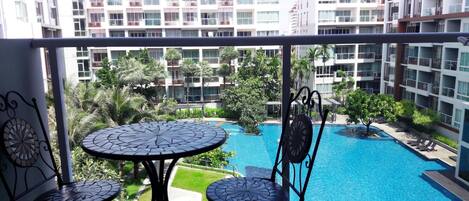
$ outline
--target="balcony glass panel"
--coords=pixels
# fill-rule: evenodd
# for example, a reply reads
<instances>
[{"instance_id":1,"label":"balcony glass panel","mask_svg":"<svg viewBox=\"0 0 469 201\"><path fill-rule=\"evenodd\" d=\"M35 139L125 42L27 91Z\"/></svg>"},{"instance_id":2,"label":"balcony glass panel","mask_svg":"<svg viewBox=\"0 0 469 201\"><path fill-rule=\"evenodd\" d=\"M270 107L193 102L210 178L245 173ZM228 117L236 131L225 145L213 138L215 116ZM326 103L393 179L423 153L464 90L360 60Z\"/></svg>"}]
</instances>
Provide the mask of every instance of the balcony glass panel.
<instances>
[{"instance_id":1,"label":"balcony glass panel","mask_svg":"<svg viewBox=\"0 0 469 201\"><path fill-rule=\"evenodd\" d=\"M459 99L465 101L469 101L469 82L458 81L458 90L457 99Z\"/></svg>"}]
</instances>

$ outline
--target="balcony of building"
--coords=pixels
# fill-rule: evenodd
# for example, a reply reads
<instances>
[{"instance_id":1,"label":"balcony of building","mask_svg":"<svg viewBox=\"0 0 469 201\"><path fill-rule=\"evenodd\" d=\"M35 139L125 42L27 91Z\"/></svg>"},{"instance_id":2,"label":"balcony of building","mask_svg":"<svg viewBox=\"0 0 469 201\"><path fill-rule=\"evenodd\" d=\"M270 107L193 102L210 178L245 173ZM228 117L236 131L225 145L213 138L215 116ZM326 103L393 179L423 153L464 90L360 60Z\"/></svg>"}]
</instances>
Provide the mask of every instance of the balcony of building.
<instances>
[{"instance_id":1,"label":"balcony of building","mask_svg":"<svg viewBox=\"0 0 469 201\"><path fill-rule=\"evenodd\" d=\"M423 32L445 32L445 21L443 20L435 20L437 21L432 21L422 22L421 24L420 31Z\"/></svg>"},{"instance_id":2,"label":"balcony of building","mask_svg":"<svg viewBox=\"0 0 469 201\"><path fill-rule=\"evenodd\" d=\"M218 2L218 6L223 7L229 7L233 6L233 0L219 0Z\"/></svg>"},{"instance_id":3,"label":"balcony of building","mask_svg":"<svg viewBox=\"0 0 469 201\"><path fill-rule=\"evenodd\" d=\"M463 12L463 2L460 0L445 0L447 1L445 5L445 7L443 11L443 14L446 14L459 13Z\"/></svg>"},{"instance_id":4,"label":"balcony of building","mask_svg":"<svg viewBox=\"0 0 469 201\"><path fill-rule=\"evenodd\" d=\"M461 32L461 19L453 19L455 20L451 19L453 20L447 20L446 23L446 32Z\"/></svg>"},{"instance_id":5,"label":"balcony of building","mask_svg":"<svg viewBox=\"0 0 469 201\"><path fill-rule=\"evenodd\" d=\"M452 98L454 98L455 93L456 79L454 76L444 75L443 74L442 81L442 86L441 95Z\"/></svg>"},{"instance_id":6,"label":"balcony of building","mask_svg":"<svg viewBox=\"0 0 469 201\"><path fill-rule=\"evenodd\" d=\"M183 6L186 7L197 7L198 5L198 1L196 0L183 0Z\"/></svg>"},{"instance_id":7,"label":"balcony of building","mask_svg":"<svg viewBox=\"0 0 469 201\"><path fill-rule=\"evenodd\" d=\"M129 0L129 6L132 7L142 7L142 0Z\"/></svg>"},{"instance_id":8,"label":"balcony of building","mask_svg":"<svg viewBox=\"0 0 469 201\"><path fill-rule=\"evenodd\" d=\"M444 53L444 69L449 70L455 71L457 70L458 60L458 54L459 50L456 48L445 48Z\"/></svg>"},{"instance_id":9,"label":"balcony of building","mask_svg":"<svg viewBox=\"0 0 469 201\"><path fill-rule=\"evenodd\" d=\"M103 7L104 5L104 0L90 0L89 2L91 7Z\"/></svg>"},{"instance_id":10,"label":"balcony of building","mask_svg":"<svg viewBox=\"0 0 469 201\"><path fill-rule=\"evenodd\" d=\"M179 0L166 0L166 6L171 7L179 7L180 3L179 5Z\"/></svg>"},{"instance_id":11,"label":"balcony of building","mask_svg":"<svg viewBox=\"0 0 469 201\"><path fill-rule=\"evenodd\" d=\"M440 117L440 122L449 126L452 126L453 110L453 104L448 103L444 101L440 101L439 111Z\"/></svg>"},{"instance_id":12,"label":"balcony of building","mask_svg":"<svg viewBox=\"0 0 469 201\"><path fill-rule=\"evenodd\" d=\"M425 91L429 93L433 92L432 91L433 84L432 83L433 78L432 73L421 71L418 72L418 77L417 88L421 90Z\"/></svg>"},{"instance_id":13,"label":"balcony of building","mask_svg":"<svg viewBox=\"0 0 469 201\"><path fill-rule=\"evenodd\" d=\"M419 94L416 94L415 97L415 104L417 108L422 109L431 109L432 107L432 98L431 96L427 96Z\"/></svg>"},{"instance_id":14,"label":"balcony of building","mask_svg":"<svg viewBox=\"0 0 469 201\"><path fill-rule=\"evenodd\" d=\"M405 68L404 73L404 84L407 86L411 87L416 88L417 84L417 70L416 70Z\"/></svg>"}]
</instances>

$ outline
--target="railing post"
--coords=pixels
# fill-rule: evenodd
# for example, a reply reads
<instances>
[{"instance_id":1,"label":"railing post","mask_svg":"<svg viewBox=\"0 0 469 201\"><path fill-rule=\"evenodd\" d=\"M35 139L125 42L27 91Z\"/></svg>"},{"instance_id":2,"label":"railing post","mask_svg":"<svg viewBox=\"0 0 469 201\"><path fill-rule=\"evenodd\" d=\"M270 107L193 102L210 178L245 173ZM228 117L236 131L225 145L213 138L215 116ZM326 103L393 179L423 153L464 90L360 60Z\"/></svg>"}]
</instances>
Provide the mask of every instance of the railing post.
<instances>
[{"instance_id":1,"label":"railing post","mask_svg":"<svg viewBox=\"0 0 469 201\"><path fill-rule=\"evenodd\" d=\"M49 59L51 71L52 87L53 91L55 112L57 125L57 141L59 146L62 175L64 183L68 183L73 182L72 166L71 159L70 149L68 137L67 122L67 116L65 104L64 99L64 81L62 69L58 65L57 48L53 47L54 48L48 48L49 54Z\"/></svg>"},{"instance_id":2,"label":"railing post","mask_svg":"<svg viewBox=\"0 0 469 201\"><path fill-rule=\"evenodd\" d=\"M291 63L291 44L283 44L282 57L283 60L282 65L282 109L281 107L282 123L289 122L285 120L289 118L287 113L289 105L290 93L290 79L291 69L290 71ZM289 184L289 165L287 157L282 157L282 174L284 174L282 178L282 187L287 196L289 201ZM283 125L281 126L285 127L288 125ZM288 128L284 131L288 132ZM281 154L284 156L286 155L283 153Z\"/></svg>"}]
</instances>

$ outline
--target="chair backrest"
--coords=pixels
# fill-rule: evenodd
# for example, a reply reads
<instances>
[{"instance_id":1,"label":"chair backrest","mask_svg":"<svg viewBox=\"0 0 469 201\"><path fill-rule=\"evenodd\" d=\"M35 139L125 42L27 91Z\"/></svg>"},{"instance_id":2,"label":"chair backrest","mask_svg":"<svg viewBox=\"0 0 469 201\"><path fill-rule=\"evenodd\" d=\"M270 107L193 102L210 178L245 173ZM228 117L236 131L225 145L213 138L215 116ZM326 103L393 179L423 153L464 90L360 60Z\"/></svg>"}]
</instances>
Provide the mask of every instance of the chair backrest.
<instances>
[{"instance_id":1,"label":"chair backrest","mask_svg":"<svg viewBox=\"0 0 469 201\"><path fill-rule=\"evenodd\" d=\"M10 91L5 94L0 94L0 157L0 179L4 188L10 200L18 200L29 199L30 194L35 194L43 192L50 189L44 187L51 183L56 187L55 183L57 178L58 185L62 185L61 178L54 160L48 135L35 98L27 99L19 93L15 91Z\"/></svg>"},{"instance_id":2,"label":"chair backrest","mask_svg":"<svg viewBox=\"0 0 469 201\"><path fill-rule=\"evenodd\" d=\"M284 179L288 179L290 189L298 195L300 201L305 200L305 194L313 168L326 120L329 112L327 109L323 111L321 101L321 94L317 91L312 91L307 87L302 87L296 95L292 93L289 100L289 107L284 115L287 115L283 123L282 132L271 177L272 182L276 182L276 175L279 174ZM311 147L313 140L313 124L311 116L317 112L321 122L312 152ZM282 171L282 161L289 161L290 173L293 178L285 176ZM290 116L294 117L290 124ZM312 98L316 95L316 98Z\"/></svg>"}]
</instances>

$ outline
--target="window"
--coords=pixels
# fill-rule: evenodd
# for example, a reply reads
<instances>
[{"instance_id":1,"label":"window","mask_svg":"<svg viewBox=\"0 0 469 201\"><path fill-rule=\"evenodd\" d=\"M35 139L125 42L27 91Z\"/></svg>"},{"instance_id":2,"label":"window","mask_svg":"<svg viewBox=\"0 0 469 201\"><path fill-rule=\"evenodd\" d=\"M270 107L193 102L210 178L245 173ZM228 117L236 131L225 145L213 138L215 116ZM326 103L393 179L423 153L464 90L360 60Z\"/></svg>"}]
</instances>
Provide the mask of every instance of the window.
<instances>
[{"instance_id":1,"label":"window","mask_svg":"<svg viewBox=\"0 0 469 201\"><path fill-rule=\"evenodd\" d=\"M320 22L335 22L335 11L329 10L325 11L319 11L318 15L319 21Z\"/></svg>"},{"instance_id":2,"label":"window","mask_svg":"<svg viewBox=\"0 0 469 201\"><path fill-rule=\"evenodd\" d=\"M112 37L125 37L125 31L109 31L109 36Z\"/></svg>"},{"instance_id":3,"label":"window","mask_svg":"<svg viewBox=\"0 0 469 201\"><path fill-rule=\"evenodd\" d=\"M279 2L279 0L257 0L257 4L278 4Z\"/></svg>"},{"instance_id":4,"label":"window","mask_svg":"<svg viewBox=\"0 0 469 201\"><path fill-rule=\"evenodd\" d=\"M198 37L198 30L182 30L181 34L183 38L184 37Z\"/></svg>"},{"instance_id":5,"label":"window","mask_svg":"<svg viewBox=\"0 0 469 201\"><path fill-rule=\"evenodd\" d=\"M146 37L146 32L144 31L129 31L129 37Z\"/></svg>"},{"instance_id":6,"label":"window","mask_svg":"<svg viewBox=\"0 0 469 201\"><path fill-rule=\"evenodd\" d=\"M144 5L159 5L160 4L159 0L144 0Z\"/></svg>"},{"instance_id":7,"label":"window","mask_svg":"<svg viewBox=\"0 0 469 201\"><path fill-rule=\"evenodd\" d=\"M203 52L203 61L206 61L211 64L216 64L218 63L219 55L219 50L217 49L204 49Z\"/></svg>"},{"instance_id":8,"label":"window","mask_svg":"<svg viewBox=\"0 0 469 201\"><path fill-rule=\"evenodd\" d=\"M35 3L36 5L36 10L37 22L41 23L44 22L43 10L43 6L42 2L37 2Z\"/></svg>"},{"instance_id":9,"label":"window","mask_svg":"<svg viewBox=\"0 0 469 201\"><path fill-rule=\"evenodd\" d=\"M268 50L264 50L265 55L268 57L275 57L279 52L279 50L277 49L272 49Z\"/></svg>"},{"instance_id":10,"label":"window","mask_svg":"<svg viewBox=\"0 0 469 201\"><path fill-rule=\"evenodd\" d=\"M212 5L216 4L216 0L201 0L201 4L204 5Z\"/></svg>"},{"instance_id":11,"label":"window","mask_svg":"<svg viewBox=\"0 0 469 201\"><path fill-rule=\"evenodd\" d=\"M277 11L259 11L261 12L257 12L257 23L262 23L267 24L278 23L279 21L279 12Z\"/></svg>"},{"instance_id":12,"label":"window","mask_svg":"<svg viewBox=\"0 0 469 201\"><path fill-rule=\"evenodd\" d=\"M257 31L257 36L277 36L279 35L279 31Z\"/></svg>"},{"instance_id":13,"label":"window","mask_svg":"<svg viewBox=\"0 0 469 201\"><path fill-rule=\"evenodd\" d=\"M332 93L332 84L317 84L316 86L318 91L321 93L326 93L324 94Z\"/></svg>"},{"instance_id":14,"label":"window","mask_svg":"<svg viewBox=\"0 0 469 201\"><path fill-rule=\"evenodd\" d=\"M242 25L253 24L253 13L251 12L237 12L237 24Z\"/></svg>"},{"instance_id":15,"label":"window","mask_svg":"<svg viewBox=\"0 0 469 201\"><path fill-rule=\"evenodd\" d=\"M324 28L319 28L318 31L318 35L322 35L339 34L347 34L352 33L351 29L350 28L336 27L326 27Z\"/></svg>"},{"instance_id":16,"label":"window","mask_svg":"<svg viewBox=\"0 0 469 201\"><path fill-rule=\"evenodd\" d=\"M213 12L208 12L210 13L201 13L202 26L203 25L216 25L217 23L217 13Z\"/></svg>"},{"instance_id":17,"label":"window","mask_svg":"<svg viewBox=\"0 0 469 201\"><path fill-rule=\"evenodd\" d=\"M231 23L233 13L231 12L220 12L218 13L219 23L222 25L230 25Z\"/></svg>"},{"instance_id":18,"label":"window","mask_svg":"<svg viewBox=\"0 0 469 201\"><path fill-rule=\"evenodd\" d=\"M111 51L111 62L114 64L116 64L119 58L120 58L126 55L126 51L125 50L122 50L118 51Z\"/></svg>"},{"instance_id":19,"label":"window","mask_svg":"<svg viewBox=\"0 0 469 201\"><path fill-rule=\"evenodd\" d=\"M184 25L195 24L193 23L197 21L197 13L195 12L184 12L183 15L183 19Z\"/></svg>"},{"instance_id":20,"label":"window","mask_svg":"<svg viewBox=\"0 0 469 201\"><path fill-rule=\"evenodd\" d=\"M251 50L245 49L239 49L238 52L239 52L238 63L240 63L244 61L244 59L246 59L248 54L252 51Z\"/></svg>"},{"instance_id":21,"label":"window","mask_svg":"<svg viewBox=\"0 0 469 201\"><path fill-rule=\"evenodd\" d=\"M79 57L88 57L88 51L86 47L76 47L76 56Z\"/></svg>"},{"instance_id":22,"label":"window","mask_svg":"<svg viewBox=\"0 0 469 201\"><path fill-rule=\"evenodd\" d=\"M107 53L97 52L98 53L93 53L93 62L98 63L98 62L101 63L104 58L107 58Z\"/></svg>"},{"instance_id":23,"label":"window","mask_svg":"<svg viewBox=\"0 0 469 201\"><path fill-rule=\"evenodd\" d=\"M248 37L252 35L252 32L248 31L238 31L237 34L237 36L242 37Z\"/></svg>"},{"instance_id":24,"label":"window","mask_svg":"<svg viewBox=\"0 0 469 201\"><path fill-rule=\"evenodd\" d=\"M199 60L199 50L183 50L182 53L182 58L185 59L190 59L195 62L198 62Z\"/></svg>"},{"instance_id":25,"label":"window","mask_svg":"<svg viewBox=\"0 0 469 201\"><path fill-rule=\"evenodd\" d=\"M159 49L148 49L148 52L151 57L158 61L159 60L163 60L164 55L163 50L162 48L157 48Z\"/></svg>"},{"instance_id":26,"label":"window","mask_svg":"<svg viewBox=\"0 0 469 201\"><path fill-rule=\"evenodd\" d=\"M461 52L460 67L459 69L460 71L469 72L469 52L463 52L462 54Z\"/></svg>"},{"instance_id":27,"label":"window","mask_svg":"<svg viewBox=\"0 0 469 201\"><path fill-rule=\"evenodd\" d=\"M110 26L122 26L123 24L123 13L110 13L109 16L109 22Z\"/></svg>"},{"instance_id":28,"label":"window","mask_svg":"<svg viewBox=\"0 0 469 201\"><path fill-rule=\"evenodd\" d=\"M108 0L108 5L122 5L122 0Z\"/></svg>"},{"instance_id":29,"label":"window","mask_svg":"<svg viewBox=\"0 0 469 201\"><path fill-rule=\"evenodd\" d=\"M27 7L26 3L22 1L15 1L16 17L19 20L24 22L28 22L28 18Z\"/></svg>"},{"instance_id":30,"label":"window","mask_svg":"<svg viewBox=\"0 0 469 201\"><path fill-rule=\"evenodd\" d=\"M463 23L463 31L461 32L469 32L469 23Z\"/></svg>"},{"instance_id":31,"label":"window","mask_svg":"<svg viewBox=\"0 0 469 201\"><path fill-rule=\"evenodd\" d=\"M237 0L237 3L240 4L253 4L253 0Z\"/></svg>"},{"instance_id":32,"label":"window","mask_svg":"<svg viewBox=\"0 0 469 201\"><path fill-rule=\"evenodd\" d=\"M161 25L161 16L160 12L150 11L146 11L144 14L145 21L145 25L150 25L157 26Z\"/></svg>"},{"instance_id":33,"label":"window","mask_svg":"<svg viewBox=\"0 0 469 201\"><path fill-rule=\"evenodd\" d=\"M234 33L233 30L229 29L221 29L217 31L215 35L215 36L220 37L232 37Z\"/></svg>"},{"instance_id":34,"label":"window","mask_svg":"<svg viewBox=\"0 0 469 201\"><path fill-rule=\"evenodd\" d=\"M166 32L166 37L181 37L181 30L177 29L166 29L165 34Z\"/></svg>"},{"instance_id":35,"label":"window","mask_svg":"<svg viewBox=\"0 0 469 201\"><path fill-rule=\"evenodd\" d=\"M84 11L83 0L74 0L72 3L73 11L73 15L84 15Z\"/></svg>"},{"instance_id":36,"label":"window","mask_svg":"<svg viewBox=\"0 0 469 201\"><path fill-rule=\"evenodd\" d=\"M75 36L86 36L86 30L85 23L85 19L79 19L75 18L74 21L74 26Z\"/></svg>"},{"instance_id":37,"label":"window","mask_svg":"<svg viewBox=\"0 0 469 201\"><path fill-rule=\"evenodd\" d=\"M139 25L139 23L143 18L143 13L127 13L127 19L128 25Z\"/></svg>"},{"instance_id":38,"label":"window","mask_svg":"<svg viewBox=\"0 0 469 201\"><path fill-rule=\"evenodd\" d=\"M96 23L97 22L103 22L104 18L104 13L91 13L89 14L90 20L90 22ZM122 17L122 14L121 15Z\"/></svg>"},{"instance_id":39,"label":"window","mask_svg":"<svg viewBox=\"0 0 469 201\"><path fill-rule=\"evenodd\" d=\"M99 29L101 30L90 30L90 33L91 37L96 38L101 38L106 37L106 33L105 30Z\"/></svg>"},{"instance_id":40,"label":"window","mask_svg":"<svg viewBox=\"0 0 469 201\"><path fill-rule=\"evenodd\" d=\"M458 109L457 110L456 108L455 113L454 119L453 126L459 129L462 121L462 110Z\"/></svg>"},{"instance_id":41,"label":"window","mask_svg":"<svg viewBox=\"0 0 469 201\"><path fill-rule=\"evenodd\" d=\"M464 101L468 101L469 103L469 82L458 81L458 90L457 99L463 100Z\"/></svg>"},{"instance_id":42,"label":"window","mask_svg":"<svg viewBox=\"0 0 469 201\"><path fill-rule=\"evenodd\" d=\"M146 37L151 38L163 37L162 36L162 31L158 29L156 30L147 30L146 33Z\"/></svg>"},{"instance_id":43,"label":"window","mask_svg":"<svg viewBox=\"0 0 469 201\"><path fill-rule=\"evenodd\" d=\"M166 25L176 25L179 20L179 13L177 12L168 12L164 14Z\"/></svg>"},{"instance_id":44,"label":"window","mask_svg":"<svg viewBox=\"0 0 469 201\"><path fill-rule=\"evenodd\" d=\"M90 77L91 74L89 64L89 60L79 59L78 61L77 59L78 71L78 76L79 78L83 78Z\"/></svg>"}]
</instances>

